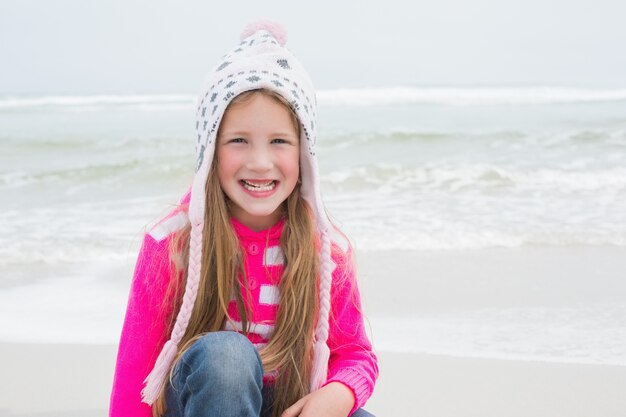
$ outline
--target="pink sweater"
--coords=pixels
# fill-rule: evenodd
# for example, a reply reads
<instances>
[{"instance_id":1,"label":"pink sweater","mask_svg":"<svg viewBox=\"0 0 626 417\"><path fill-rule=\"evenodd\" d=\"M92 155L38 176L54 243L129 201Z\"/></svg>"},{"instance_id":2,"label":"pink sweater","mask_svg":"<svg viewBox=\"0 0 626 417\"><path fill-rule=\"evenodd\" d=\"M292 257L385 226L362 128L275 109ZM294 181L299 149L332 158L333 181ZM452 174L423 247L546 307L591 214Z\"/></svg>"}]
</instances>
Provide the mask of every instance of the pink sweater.
<instances>
[{"instance_id":1,"label":"pink sweater","mask_svg":"<svg viewBox=\"0 0 626 417\"><path fill-rule=\"evenodd\" d=\"M169 256L169 243L173 232L180 229L187 220L185 211L176 210L145 235L136 265L119 345L109 412L109 417L151 417L151 406L141 402L141 392L145 378L151 370L161 349L169 336L165 332L165 322L172 309L164 306L165 293L172 270L172 265ZM378 373L377 361L365 332L360 307L359 293L350 258L350 246L337 244L343 240L337 239L332 246L332 259L337 266L334 271L331 292L331 313L328 343L331 353L326 384L335 381L343 383L353 391L355 404L351 413L363 406L372 393ZM283 257L280 247L280 236L285 221L280 221L267 231L255 232L233 219L232 224L245 253L245 266L251 298L249 340L259 348L268 341L273 331L279 298L278 287L283 271ZM234 299L227 308L235 324L227 323L224 330L242 331ZM272 378L266 374L265 382Z\"/></svg>"}]
</instances>

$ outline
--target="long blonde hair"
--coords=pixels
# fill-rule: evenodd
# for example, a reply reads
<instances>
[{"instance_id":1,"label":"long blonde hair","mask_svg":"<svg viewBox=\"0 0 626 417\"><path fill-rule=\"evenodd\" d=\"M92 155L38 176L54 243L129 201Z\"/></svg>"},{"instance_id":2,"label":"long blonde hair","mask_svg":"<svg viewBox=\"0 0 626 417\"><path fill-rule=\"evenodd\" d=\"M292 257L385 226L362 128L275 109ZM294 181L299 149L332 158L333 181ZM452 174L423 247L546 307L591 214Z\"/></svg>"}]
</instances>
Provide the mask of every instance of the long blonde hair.
<instances>
[{"instance_id":1,"label":"long blonde hair","mask_svg":"<svg viewBox=\"0 0 626 417\"><path fill-rule=\"evenodd\" d=\"M274 332L268 344L259 351L265 372L275 371L278 375L274 387L273 417L278 417L282 412L309 392L313 338L313 333L319 306L317 279L319 272L318 240L311 210L303 198L298 184L283 205L286 219L281 236L281 246L284 256L284 271L279 285L280 297ZM220 186L216 170L218 156L214 156L206 183L206 204L202 253L202 267L198 293L185 334L182 338L176 358L170 369L169 376L170 384L175 364L197 339L207 333L222 330L226 321L230 319L226 308L234 294L245 335L248 327L247 317L251 312L246 310L238 277L246 279L243 264L243 252L230 223L227 197ZM166 294L167 299L174 300L174 307L167 326L168 332L172 330L180 307L187 274L191 225L187 226L173 236L170 245L171 258L175 266ZM296 115L285 99L271 90L261 89L243 93L233 99L230 105L243 102L256 94L263 94L286 106L290 111L299 137L300 126ZM160 417L165 411L165 384L152 409L153 417Z\"/></svg>"}]
</instances>

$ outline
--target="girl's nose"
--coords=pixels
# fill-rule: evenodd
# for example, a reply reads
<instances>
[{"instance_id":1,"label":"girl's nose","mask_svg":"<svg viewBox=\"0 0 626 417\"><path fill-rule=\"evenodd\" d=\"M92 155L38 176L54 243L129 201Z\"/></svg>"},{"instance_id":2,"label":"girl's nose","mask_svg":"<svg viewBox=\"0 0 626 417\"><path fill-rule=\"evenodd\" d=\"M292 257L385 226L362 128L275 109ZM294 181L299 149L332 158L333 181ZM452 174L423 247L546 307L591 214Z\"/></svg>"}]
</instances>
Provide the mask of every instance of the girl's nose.
<instances>
[{"instance_id":1,"label":"girl's nose","mask_svg":"<svg viewBox=\"0 0 626 417\"><path fill-rule=\"evenodd\" d=\"M273 166L273 161L270 152L264 149L257 148L253 149L249 156L247 166L248 169L256 171L265 171L270 170Z\"/></svg>"}]
</instances>

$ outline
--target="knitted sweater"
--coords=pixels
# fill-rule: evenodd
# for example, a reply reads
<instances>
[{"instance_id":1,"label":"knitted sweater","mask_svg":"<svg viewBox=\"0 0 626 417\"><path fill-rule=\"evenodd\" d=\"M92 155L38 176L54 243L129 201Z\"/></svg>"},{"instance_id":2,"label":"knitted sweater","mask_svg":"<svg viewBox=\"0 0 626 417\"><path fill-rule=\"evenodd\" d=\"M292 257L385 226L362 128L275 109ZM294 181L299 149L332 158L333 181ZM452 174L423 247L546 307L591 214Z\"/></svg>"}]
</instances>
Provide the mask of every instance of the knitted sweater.
<instances>
[{"instance_id":1,"label":"knitted sweater","mask_svg":"<svg viewBox=\"0 0 626 417\"><path fill-rule=\"evenodd\" d=\"M161 349L169 336L166 332L166 321L171 313L170 303L164 302L173 266L169 256L169 244L174 232L183 227L187 221L186 212L178 210L170 214L145 236L135 269L119 345L109 412L109 417L151 417L151 406L141 402L141 391L144 379L152 368ZM355 403L351 413L363 406L371 395L378 373L377 360L366 334L360 309L360 299L350 255L350 248L339 235L332 245L332 259L337 266L333 273L328 345L331 353L326 384L335 381L345 384L354 393ZM280 237L284 224L283 219L268 230L255 232L233 219L232 224L245 255L244 264L250 296L249 339L257 348L261 348L272 336L279 300L278 286L283 272L283 256L280 247ZM241 331L241 323L234 298L228 306L228 312L233 321L226 323L224 330ZM271 375L265 375L264 383L271 382ZM244 301L248 297L242 288Z\"/></svg>"}]
</instances>

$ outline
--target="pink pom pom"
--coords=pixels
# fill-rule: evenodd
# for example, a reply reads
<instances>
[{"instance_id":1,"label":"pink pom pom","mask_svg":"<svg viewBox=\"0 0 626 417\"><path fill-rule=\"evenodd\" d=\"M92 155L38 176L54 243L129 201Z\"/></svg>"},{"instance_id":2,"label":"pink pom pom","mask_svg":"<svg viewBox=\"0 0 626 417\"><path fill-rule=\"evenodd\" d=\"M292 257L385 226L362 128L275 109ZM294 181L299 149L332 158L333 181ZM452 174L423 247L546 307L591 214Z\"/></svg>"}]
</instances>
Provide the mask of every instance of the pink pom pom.
<instances>
[{"instance_id":1,"label":"pink pom pom","mask_svg":"<svg viewBox=\"0 0 626 417\"><path fill-rule=\"evenodd\" d=\"M277 40L280 45L285 46L287 38L287 34L285 28L279 23L268 20L261 20L249 23L244 29L241 35L241 41L248 37L260 30L266 30L271 33L273 37Z\"/></svg>"}]
</instances>

